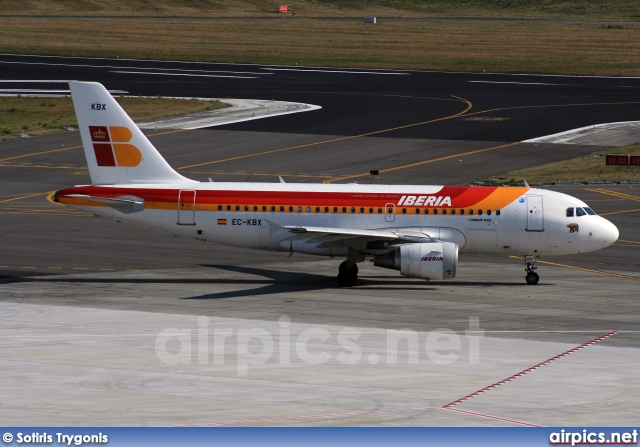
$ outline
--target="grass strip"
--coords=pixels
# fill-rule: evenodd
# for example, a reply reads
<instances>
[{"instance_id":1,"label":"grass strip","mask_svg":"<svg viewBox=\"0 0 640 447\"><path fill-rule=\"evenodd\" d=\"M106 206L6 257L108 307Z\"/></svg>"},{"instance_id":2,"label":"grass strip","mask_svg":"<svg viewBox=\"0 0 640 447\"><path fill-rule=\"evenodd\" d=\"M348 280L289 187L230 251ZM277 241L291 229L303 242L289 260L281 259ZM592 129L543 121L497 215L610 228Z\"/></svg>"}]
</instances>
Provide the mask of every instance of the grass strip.
<instances>
[{"instance_id":1,"label":"grass strip","mask_svg":"<svg viewBox=\"0 0 640 447\"><path fill-rule=\"evenodd\" d=\"M172 60L261 64L480 72L563 74L571 75L640 76L640 26L621 26L527 22L486 23L469 22L380 21L375 25L366 25L361 20L315 19L270 20L248 19L211 20L159 19L151 20L131 18L127 20L88 18L78 19L4 18L0 30L0 52L5 53L117 58Z\"/></svg>"},{"instance_id":2,"label":"grass strip","mask_svg":"<svg viewBox=\"0 0 640 447\"><path fill-rule=\"evenodd\" d=\"M640 142L631 145L608 149L584 156L574 156L567 160L545 164L529 168L511 171L504 174L493 177L489 180L482 180L483 184L504 184L515 185L526 180L530 184L582 183L595 182L606 182L619 183L640 181L640 167L605 166L605 154L640 155Z\"/></svg>"},{"instance_id":3,"label":"grass strip","mask_svg":"<svg viewBox=\"0 0 640 447\"><path fill-rule=\"evenodd\" d=\"M19 138L23 133L32 136L37 136L63 132L70 128L78 128L77 120L71 97L33 97L5 96L0 98L0 140L4 141ZM117 102L123 107L134 121L149 121L161 118L183 115L226 107L224 103L217 101L206 101L183 99L157 98L123 97L116 97Z\"/></svg>"},{"instance_id":4,"label":"grass strip","mask_svg":"<svg viewBox=\"0 0 640 447\"><path fill-rule=\"evenodd\" d=\"M640 21L640 7L635 0L424 0L293 0L285 2L258 0L246 0L242 2L226 0L102 0L98 2L89 0L23 0L19 2L12 0L0 0L0 15L69 17L74 16L115 17L255 17L264 18L279 17L361 17L366 16L419 18L424 17L443 17L523 19ZM292 6L289 14L278 14L280 3Z\"/></svg>"}]
</instances>

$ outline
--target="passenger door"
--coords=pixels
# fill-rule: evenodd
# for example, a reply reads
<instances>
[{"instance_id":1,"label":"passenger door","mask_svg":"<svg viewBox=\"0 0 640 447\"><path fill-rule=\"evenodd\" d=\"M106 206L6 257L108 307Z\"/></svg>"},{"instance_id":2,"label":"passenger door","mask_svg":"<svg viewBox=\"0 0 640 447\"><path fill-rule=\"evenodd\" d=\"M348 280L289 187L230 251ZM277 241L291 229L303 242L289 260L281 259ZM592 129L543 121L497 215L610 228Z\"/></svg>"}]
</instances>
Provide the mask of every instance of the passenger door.
<instances>
[{"instance_id":1,"label":"passenger door","mask_svg":"<svg viewBox=\"0 0 640 447\"><path fill-rule=\"evenodd\" d=\"M195 225L195 215L196 195L196 191L192 190L182 190L179 192L178 207L178 225Z\"/></svg>"},{"instance_id":2,"label":"passenger door","mask_svg":"<svg viewBox=\"0 0 640 447\"><path fill-rule=\"evenodd\" d=\"M527 224L526 231L540 232L544 231L543 196L526 196L527 206Z\"/></svg>"}]
</instances>

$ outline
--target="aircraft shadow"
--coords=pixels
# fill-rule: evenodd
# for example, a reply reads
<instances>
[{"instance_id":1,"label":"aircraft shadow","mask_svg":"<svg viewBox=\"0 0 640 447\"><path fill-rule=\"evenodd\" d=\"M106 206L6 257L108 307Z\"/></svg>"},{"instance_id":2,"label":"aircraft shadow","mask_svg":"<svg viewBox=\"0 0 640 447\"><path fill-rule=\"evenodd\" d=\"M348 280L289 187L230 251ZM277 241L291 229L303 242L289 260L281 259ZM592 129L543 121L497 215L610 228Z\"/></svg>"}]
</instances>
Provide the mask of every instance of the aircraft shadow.
<instances>
[{"instance_id":1,"label":"aircraft shadow","mask_svg":"<svg viewBox=\"0 0 640 447\"><path fill-rule=\"evenodd\" d=\"M401 291L406 290L425 292L438 290L437 286L444 285L475 287L498 287L527 285L508 282L444 282L430 283L417 280L407 279L388 276L374 278L368 277L360 277L353 289L338 287L335 276L320 275L302 272L286 272L262 268L224 265L201 265L201 266L240 273L263 276L269 279L254 282L241 279L235 280L226 280L225 283L246 284L256 284L260 282L267 282L263 287L255 289L215 293L185 298L189 300L202 299L218 299L279 294L286 294L300 292L316 291L326 289L353 290L365 289L370 287L376 290ZM220 280L214 283L221 284Z\"/></svg>"},{"instance_id":2,"label":"aircraft shadow","mask_svg":"<svg viewBox=\"0 0 640 447\"><path fill-rule=\"evenodd\" d=\"M367 277L360 277L353 289L339 287L335 276L331 276L302 272L290 272L265 268L227 265L201 265L201 267L216 269L248 275L258 276L261 278L228 278L216 279L199 278L195 279L163 278L69 278L54 276L23 277L13 276L0 276L0 284L6 284L26 282L49 282L99 284L130 284L151 285L155 284L234 285L252 286L248 289L227 291L181 298L185 300L207 300L255 297L278 294L291 294L333 289L344 290L360 290L369 288L381 291L411 291L423 293L433 291L438 291L441 286L451 286L459 288L518 287L528 285L524 282L486 281L447 281L429 282L393 276Z\"/></svg>"}]
</instances>

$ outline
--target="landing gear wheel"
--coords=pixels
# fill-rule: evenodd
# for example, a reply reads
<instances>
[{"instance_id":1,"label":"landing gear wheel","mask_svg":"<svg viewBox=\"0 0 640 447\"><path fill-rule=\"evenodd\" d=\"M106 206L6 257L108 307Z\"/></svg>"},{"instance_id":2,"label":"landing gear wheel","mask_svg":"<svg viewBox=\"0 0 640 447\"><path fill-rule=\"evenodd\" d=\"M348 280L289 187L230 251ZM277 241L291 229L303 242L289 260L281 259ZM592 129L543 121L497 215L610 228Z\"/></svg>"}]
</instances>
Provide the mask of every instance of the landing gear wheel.
<instances>
[{"instance_id":1,"label":"landing gear wheel","mask_svg":"<svg viewBox=\"0 0 640 447\"><path fill-rule=\"evenodd\" d=\"M341 287L352 287L356 283L358 275L358 267L354 263L350 269L347 265L347 261L345 261L340 264L339 268L339 272L337 277L338 283Z\"/></svg>"},{"instance_id":2,"label":"landing gear wheel","mask_svg":"<svg viewBox=\"0 0 640 447\"><path fill-rule=\"evenodd\" d=\"M534 272L531 272L527 274L526 279L527 284L532 285L536 285L539 281L539 276L538 274Z\"/></svg>"},{"instance_id":3,"label":"landing gear wheel","mask_svg":"<svg viewBox=\"0 0 640 447\"><path fill-rule=\"evenodd\" d=\"M526 269L525 267L526 275L525 279L528 285L534 285L538 284L539 280L539 275L534 271L538 268L535 265L535 260L533 256L529 255L525 257Z\"/></svg>"}]
</instances>

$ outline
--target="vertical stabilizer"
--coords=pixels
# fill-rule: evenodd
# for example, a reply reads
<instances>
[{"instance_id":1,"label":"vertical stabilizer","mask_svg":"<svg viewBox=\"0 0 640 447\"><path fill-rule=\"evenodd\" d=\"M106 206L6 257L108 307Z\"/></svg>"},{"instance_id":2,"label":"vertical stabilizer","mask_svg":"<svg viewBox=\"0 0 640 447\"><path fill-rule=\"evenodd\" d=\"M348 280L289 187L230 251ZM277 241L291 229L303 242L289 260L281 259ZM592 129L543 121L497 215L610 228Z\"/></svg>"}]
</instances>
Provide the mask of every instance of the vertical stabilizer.
<instances>
[{"instance_id":1,"label":"vertical stabilizer","mask_svg":"<svg viewBox=\"0 0 640 447\"><path fill-rule=\"evenodd\" d=\"M158 183L178 183L193 182L174 171L147 138L104 87L97 82L81 82L73 81L69 83L91 179L94 185Z\"/></svg>"}]
</instances>

